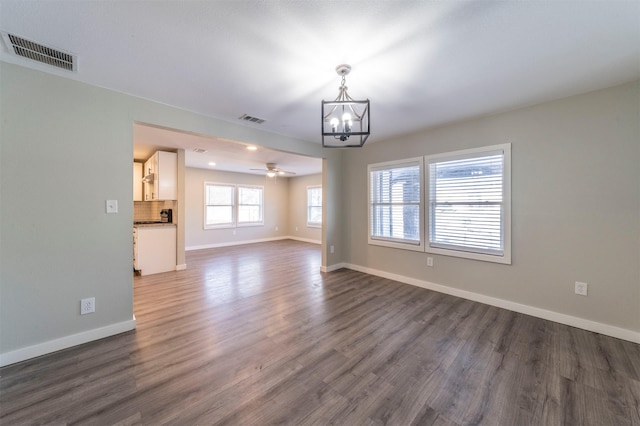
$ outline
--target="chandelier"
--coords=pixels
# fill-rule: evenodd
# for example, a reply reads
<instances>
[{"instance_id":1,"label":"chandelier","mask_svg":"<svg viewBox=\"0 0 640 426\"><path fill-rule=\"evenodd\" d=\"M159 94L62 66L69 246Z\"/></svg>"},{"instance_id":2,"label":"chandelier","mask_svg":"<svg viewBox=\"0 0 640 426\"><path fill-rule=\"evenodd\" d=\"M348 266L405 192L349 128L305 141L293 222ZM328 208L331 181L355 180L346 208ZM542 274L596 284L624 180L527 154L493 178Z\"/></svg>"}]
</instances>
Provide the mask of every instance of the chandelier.
<instances>
[{"instance_id":1,"label":"chandelier","mask_svg":"<svg viewBox=\"0 0 640 426\"><path fill-rule=\"evenodd\" d=\"M347 87L345 84L345 78L351 70L351 65L343 64L336 67L337 74L342 77L339 93L335 100L331 101L322 100L322 143L323 147L335 148L346 147L362 147L370 134L369 121L369 100L355 100L351 98L347 92Z\"/></svg>"}]
</instances>

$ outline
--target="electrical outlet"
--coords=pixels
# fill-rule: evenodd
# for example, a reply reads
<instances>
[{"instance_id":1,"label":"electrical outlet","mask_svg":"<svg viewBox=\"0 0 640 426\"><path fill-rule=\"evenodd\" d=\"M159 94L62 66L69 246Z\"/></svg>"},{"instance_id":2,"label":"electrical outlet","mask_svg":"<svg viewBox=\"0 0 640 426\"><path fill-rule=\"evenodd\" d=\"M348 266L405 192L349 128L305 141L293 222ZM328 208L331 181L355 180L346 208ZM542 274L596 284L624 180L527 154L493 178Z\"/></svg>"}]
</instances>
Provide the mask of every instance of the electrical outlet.
<instances>
[{"instance_id":1,"label":"electrical outlet","mask_svg":"<svg viewBox=\"0 0 640 426\"><path fill-rule=\"evenodd\" d=\"M575 282L575 294L586 296L588 295L588 284L583 282Z\"/></svg>"},{"instance_id":2,"label":"electrical outlet","mask_svg":"<svg viewBox=\"0 0 640 426\"><path fill-rule=\"evenodd\" d=\"M278 231L279 229L277 225L275 228L275 231Z\"/></svg>"},{"instance_id":3,"label":"electrical outlet","mask_svg":"<svg viewBox=\"0 0 640 426\"><path fill-rule=\"evenodd\" d=\"M334 246L332 244L330 247L330 253L333 254L335 250Z\"/></svg>"},{"instance_id":4,"label":"electrical outlet","mask_svg":"<svg viewBox=\"0 0 640 426\"><path fill-rule=\"evenodd\" d=\"M298 227L296 225L295 230L296 231L298 231Z\"/></svg>"},{"instance_id":5,"label":"electrical outlet","mask_svg":"<svg viewBox=\"0 0 640 426\"><path fill-rule=\"evenodd\" d=\"M432 267L433 267L433 257L427 257L427 266Z\"/></svg>"},{"instance_id":6,"label":"electrical outlet","mask_svg":"<svg viewBox=\"0 0 640 426\"><path fill-rule=\"evenodd\" d=\"M95 299L96 298L92 297L91 298L81 299L80 304L80 311L81 315L89 314L95 312Z\"/></svg>"}]
</instances>

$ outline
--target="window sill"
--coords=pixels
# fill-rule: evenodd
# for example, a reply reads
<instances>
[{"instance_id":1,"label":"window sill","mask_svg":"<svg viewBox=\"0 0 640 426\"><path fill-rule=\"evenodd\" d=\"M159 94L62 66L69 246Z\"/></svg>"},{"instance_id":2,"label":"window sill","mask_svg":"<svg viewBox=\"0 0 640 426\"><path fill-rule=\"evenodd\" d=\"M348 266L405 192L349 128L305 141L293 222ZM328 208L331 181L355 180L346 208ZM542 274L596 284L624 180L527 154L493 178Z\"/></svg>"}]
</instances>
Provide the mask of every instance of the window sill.
<instances>
[{"instance_id":1,"label":"window sill","mask_svg":"<svg viewBox=\"0 0 640 426\"><path fill-rule=\"evenodd\" d=\"M387 247L406 250L424 252L424 245L420 243L414 243L395 241L389 240L377 239L369 237L368 244L371 245Z\"/></svg>"},{"instance_id":2,"label":"window sill","mask_svg":"<svg viewBox=\"0 0 640 426\"><path fill-rule=\"evenodd\" d=\"M426 253L442 255L461 258L495 263L506 264L511 265L511 254L505 251L505 252L502 256L471 252L468 252L460 250L456 250L446 249L431 247L427 247L425 250Z\"/></svg>"}]
</instances>

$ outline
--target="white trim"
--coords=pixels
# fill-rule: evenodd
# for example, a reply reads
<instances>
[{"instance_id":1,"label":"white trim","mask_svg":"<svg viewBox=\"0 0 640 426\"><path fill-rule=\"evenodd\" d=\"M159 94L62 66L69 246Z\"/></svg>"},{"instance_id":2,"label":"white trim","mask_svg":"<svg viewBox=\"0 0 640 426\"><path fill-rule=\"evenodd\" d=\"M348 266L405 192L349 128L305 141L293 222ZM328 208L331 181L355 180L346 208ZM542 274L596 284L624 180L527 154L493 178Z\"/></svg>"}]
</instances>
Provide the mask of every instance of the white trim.
<instances>
[{"instance_id":1,"label":"white trim","mask_svg":"<svg viewBox=\"0 0 640 426\"><path fill-rule=\"evenodd\" d=\"M332 272L339 269L346 268L352 269L354 268L350 268L350 265L346 263L339 263L334 265L326 266L321 266L320 269L321 272Z\"/></svg>"},{"instance_id":2,"label":"white trim","mask_svg":"<svg viewBox=\"0 0 640 426\"><path fill-rule=\"evenodd\" d=\"M276 237L260 239L250 240L234 241L219 243L208 244L192 246L185 247L185 251L199 250L204 249L224 247L232 246L249 244L267 242L287 239L291 237L284 236L282 237Z\"/></svg>"},{"instance_id":3,"label":"white trim","mask_svg":"<svg viewBox=\"0 0 640 426\"><path fill-rule=\"evenodd\" d=\"M322 243L322 241L321 240L317 240L304 238L293 236L287 236L286 238L299 241L304 242L321 245Z\"/></svg>"},{"instance_id":4,"label":"white trim","mask_svg":"<svg viewBox=\"0 0 640 426\"><path fill-rule=\"evenodd\" d=\"M29 359L44 355L75 346L111 336L129 331L136 328L136 321L135 316L130 320L126 321L94 329L71 335L30 346L16 350L0 354L0 367L2 367Z\"/></svg>"},{"instance_id":5,"label":"white trim","mask_svg":"<svg viewBox=\"0 0 640 426\"><path fill-rule=\"evenodd\" d=\"M370 268L353 264L345 263L342 267L404 283L474 301L547 320L617 338L640 344L640 332L635 331L556 312L489 296L464 290L457 289L443 285Z\"/></svg>"},{"instance_id":6,"label":"white trim","mask_svg":"<svg viewBox=\"0 0 640 426\"><path fill-rule=\"evenodd\" d=\"M185 264L179 264L178 266L177 264L175 270L178 271L185 270L187 269L187 265Z\"/></svg>"}]
</instances>

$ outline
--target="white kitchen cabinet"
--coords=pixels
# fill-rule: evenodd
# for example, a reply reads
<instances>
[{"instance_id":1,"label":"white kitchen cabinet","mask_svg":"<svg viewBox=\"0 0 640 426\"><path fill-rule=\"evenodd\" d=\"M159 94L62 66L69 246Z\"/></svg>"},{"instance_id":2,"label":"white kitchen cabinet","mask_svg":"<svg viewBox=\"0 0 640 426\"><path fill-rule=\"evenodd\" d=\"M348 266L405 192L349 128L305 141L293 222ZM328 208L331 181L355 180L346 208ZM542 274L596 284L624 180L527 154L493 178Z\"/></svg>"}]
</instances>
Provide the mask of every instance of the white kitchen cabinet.
<instances>
[{"instance_id":1,"label":"white kitchen cabinet","mask_svg":"<svg viewBox=\"0 0 640 426\"><path fill-rule=\"evenodd\" d=\"M133 162L133 201L143 201L143 184L142 180L143 176L143 163Z\"/></svg>"},{"instance_id":2,"label":"white kitchen cabinet","mask_svg":"<svg viewBox=\"0 0 640 426\"><path fill-rule=\"evenodd\" d=\"M144 163L144 201L167 200L177 200L177 154L172 152L158 151Z\"/></svg>"},{"instance_id":3,"label":"white kitchen cabinet","mask_svg":"<svg viewBox=\"0 0 640 426\"><path fill-rule=\"evenodd\" d=\"M159 226L152 226L136 227L134 230L134 268L140 271L140 275L146 275L176 270L176 225L161 225Z\"/></svg>"}]
</instances>

